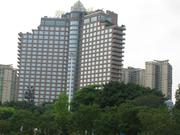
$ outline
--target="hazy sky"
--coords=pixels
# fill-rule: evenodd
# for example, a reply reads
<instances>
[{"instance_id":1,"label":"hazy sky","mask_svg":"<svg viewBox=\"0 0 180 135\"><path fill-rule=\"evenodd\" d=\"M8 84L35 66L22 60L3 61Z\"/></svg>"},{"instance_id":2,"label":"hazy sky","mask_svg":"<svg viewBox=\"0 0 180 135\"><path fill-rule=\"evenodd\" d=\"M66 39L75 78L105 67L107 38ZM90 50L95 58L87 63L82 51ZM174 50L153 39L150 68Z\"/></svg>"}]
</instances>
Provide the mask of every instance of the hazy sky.
<instances>
[{"instance_id":1,"label":"hazy sky","mask_svg":"<svg viewBox=\"0 0 180 135\"><path fill-rule=\"evenodd\" d=\"M119 14L119 25L125 24L127 29L126 31L126 35L124 59L124 67L131 66L140 68L144 68L146 61L170 59L169 60L173 67L173 90L177 89L177 86L180 81L180 14L180 0L81 0L85 7L86 8L98 9L111 10ZM54 17L57 10L61 10L66 12L70 11L70 7L77 1L75 0L0 0L0 5L0 64L13 64L15 68L17 64L17 52L18 32L31 32L32 29L36 29L40 22L40 18L44 16Z\"/></svg>"}]
</instances>

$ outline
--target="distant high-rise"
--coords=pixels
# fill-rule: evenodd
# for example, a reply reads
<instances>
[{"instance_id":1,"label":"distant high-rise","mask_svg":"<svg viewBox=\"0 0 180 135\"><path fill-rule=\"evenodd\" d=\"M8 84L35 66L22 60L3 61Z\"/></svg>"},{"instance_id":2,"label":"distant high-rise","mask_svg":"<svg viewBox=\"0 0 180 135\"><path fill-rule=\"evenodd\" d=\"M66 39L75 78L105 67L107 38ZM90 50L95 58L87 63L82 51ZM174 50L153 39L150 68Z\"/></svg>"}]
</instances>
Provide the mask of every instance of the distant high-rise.
<instances>
[{"instance_id":1,"label":"distant high-rise","mask_svg":"<svg viewBox=\"0 0 180 135\"><path fill-rule=\"evenodd\" d=\"M145 71L146 70L137 68L129 67L127 68L123 68L122 73L122 81L127 84L128 83L132 83L137 84L143 86L144 86L145 81L144 77L145 75Z\"/></svg>"},{"instance_id":2,"label":"distant high-rise","mask_svg":"<svg viewBox=\"0 0 180 135\"><path fill-rule=\"evenodd\" d=\"M62 91L66 91L70 98L73 94L74 91L82 86L93 84L101 84L106 83L112 80L119 81L121 80L121 74L124 38L123 39L125 27L123 24L120 28L117 24L117 14L109 11L105 12L101 10L91 12L87 12L81 2L77 1L71 8L71 12L65 14L60 18L51 18L45 17L41 18L41 24L30 33L19 33L18 59L19 77L18 100L24 100L26 92L31 88L32 94L34 95L33 100L37 103L53 101Z\"/></svg>"},{"instance_id":3,"label":"distant high-rise","mask_svg":"<svg viewBox=\"0 0 180 135\"><path fill-rule=\"evenodd\" d=\"M12 67L12 65L0 65L0 102L2 103L12 101L16 101L17 99L17 83L16 85L17 81L17 70Z\"/></svg>"},{"instance_id":4,"label":"distant high-rise","mask_svg":"<svg viewBox=\"0 0 180 135\"><path fill-rule=\"evenodd\" d=\"M159 61L155 60L157 61L147 62L146 61L145 78L145 86L147 87L154 88L158 90L162 91L163 94L170 99L171 99L172 95L172 66L170 65L168 60L163 61Z\"/></svg>"}]
</instances>

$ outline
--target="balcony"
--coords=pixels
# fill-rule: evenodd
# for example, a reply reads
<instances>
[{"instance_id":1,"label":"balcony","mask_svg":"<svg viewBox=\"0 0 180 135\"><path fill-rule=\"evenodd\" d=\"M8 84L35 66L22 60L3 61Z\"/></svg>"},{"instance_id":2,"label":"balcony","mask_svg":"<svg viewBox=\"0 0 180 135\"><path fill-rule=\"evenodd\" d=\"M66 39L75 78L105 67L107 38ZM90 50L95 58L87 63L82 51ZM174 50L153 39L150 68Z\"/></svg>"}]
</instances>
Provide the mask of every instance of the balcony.
<instances>
[{"instance_id":1,"label":"balcony","mask_svg":"<svg viewBox=\"0 0 180 135\"><path fill-rule=\"evenodd\" d=\"M115 34L121 35L122 36L126 34L122 32L122 31L114 29L113 32Z\"/></svg>"},{"instance_id":2,"label":"balcony","mask_svg":"<svg viewBox=\"0 0 180 135\"><path fill-rule=\"evenodd\" d=\"M122 61L123 54L122 57L120 57L112 56L111 61L111 63L117 65L121 65L121 63L123 60Z\"/></svg>"},{"instance_id":3,"label":"balcony","mask_svg":"<svg viewBox=\"0 0 180 135\"><path fill-rule=\"evenodd\" d=\"M121 68L121 64L117 65L113 64L111 65L111 69L120 70Z\"/></svg>"},{"instance_id":4,"label":"balcony","mask_svg":"<svg viewBox=\"0 0 180 135\"><path fill-rule=\"evenodd\" d=\"M21 32L17 34L20 36L21 37L23 33Z\"/></svg>"},{"instance_id":5,"label":"balcony","mask_svg":"<svg viewBox=\"0 0 180 135\"><path fill-rule=\"evenodd\" d=\"M124 31L125 29L126 31L126 29L125 25L123 25L120 27L119 28Z\"/></svg>"},{"instance_id":6,"label":"balcony","mask_svg":"<svg viewBox=\"0 0 180 135\"><path fill-rule=\"evenodd\" d=\"M20 41L22 41L22 38L20 37L17 39Z\"/></svg>"},{"instance_id":7,"label":"balcony","mask_svg":"<svg viewBox=\"0 0 180 135\"><path fill-rule=\"evenodd\" d=\"M118 46L113 46L111 50L113 55L113 53L123 53L122 48L121 46L116 47Z\"/></svg>"},{"instance_id":8,"label":"balcony","mask_svg":"<svg viewBox=\"0 0 180 135\"><path fill-rule=\"evenodd\" d=\"M115 34L113 34L112 38L115 39L119 39L119 41L122 37L122 36Z\"/></svg>"},{"instance_id":9,"label":"balcony","mask_svg":"<svg viewBox=\"0 0 180 135\"><path fill-rule=\"evenodd\" d=\"M120 50L124 49L124 46L122 44L118 44L114 43L113 45L112 43L112 51L115 51L120 49Z\"/></svg>"},{"instance_id":10,"label":"balcony","mask_svg":"<svg viewBox=\"0 0 180 135\"><path fill-rule=\"evenodd\" d=\"M122 52L119 52L115 51L117 52L113 51L112 54L112 56L119 57L123 57Z\"/></svg>"},{"instance_id":11,"label":"balcony","mask_svg":"<svg viewBox=\"0 0 180 135\"><path fill-rule=\"evenodd\" d=\"M112 41L113 43L122 44L122 41L118 39L112 39Z\"/></svg>"}]
</instances>

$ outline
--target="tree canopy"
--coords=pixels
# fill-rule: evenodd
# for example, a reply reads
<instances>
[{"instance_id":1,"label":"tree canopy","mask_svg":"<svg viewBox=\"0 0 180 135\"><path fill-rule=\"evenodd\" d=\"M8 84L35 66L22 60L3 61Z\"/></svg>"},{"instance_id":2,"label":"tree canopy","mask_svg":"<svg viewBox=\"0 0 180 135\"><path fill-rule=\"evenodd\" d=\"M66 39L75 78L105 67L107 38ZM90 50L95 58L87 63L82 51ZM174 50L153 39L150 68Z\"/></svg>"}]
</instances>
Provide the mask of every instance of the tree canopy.
<instances>
[{"instance_id":1,"label":"tree canopy","mask_svg":"<svg viewBox=\"0 0 180 135\"><path fill-rule=\"evenodd\" d=\"M175 135L179 135L180 131L180 109L177 105L180 101L176 102L176 106L172 110L168 110L167 106L164 103L166 99L164 97L161 92L154 89L146 88L133 84L126 84L118 82L111 82L101 86L99 85L92 85L84 87L77 91L74 96L70 105L68 102L68 96L64 93L59 94L59 98L52 103L48 103L36 106L34 104L23 101L24 102L14 102L6 103L0 106L0 134L16 135L20 134L27 135L37 134L35 135L167 135L171 134ZM69 111L69 105L71 109Z\"/></svg>"}]
</instances>

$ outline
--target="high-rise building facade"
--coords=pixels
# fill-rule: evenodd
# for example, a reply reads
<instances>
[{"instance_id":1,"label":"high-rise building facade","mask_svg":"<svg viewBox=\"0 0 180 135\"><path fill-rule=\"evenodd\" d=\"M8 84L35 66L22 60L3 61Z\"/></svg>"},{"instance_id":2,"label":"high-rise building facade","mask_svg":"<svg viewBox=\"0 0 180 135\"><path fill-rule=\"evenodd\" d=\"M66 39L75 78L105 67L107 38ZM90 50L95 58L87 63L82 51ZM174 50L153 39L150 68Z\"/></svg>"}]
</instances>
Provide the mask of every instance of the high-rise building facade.
<instances>
[{"instance_id":1,"label":"high-rise building facade","mask_svg":"<svg viewBox=\"0 0 180 135\"><path fill-rule=\"evenodd\" d=\"M129 67L127 68L123 68L122 71L122 80L125 84L130 83L132 83L143 86L145 85L145 78L144 80L145 75L145 71L144 69Z\"/></svg>"},{"instance_id":2,"label":"high-rise building facade","mask_svg":"<svg viewBox=\"0 0 180 135\"><path fill-rule=\"evenodd\" d=\"M12 65L0 65L0 102L2 103L6 102L15 101L17 100L17 84L16 84L18 79L17 76L17 70L12 67Z\"/></svg>"},{"instance_id":3,"label":"high-rise building facade","mask_svg":"<svg viewBox=\"0 0 180 135\"><path fill-rule=\"evenodd\" d=\"M109 11L105 12L101 10L97 10L97 11L91 13L84 16L82 35L82 42L80 50L80 87L92 84L102 84L106 83L110 81L120 81L121 79L122 59L123 47L124 41L123 43L124 38L123 37L125 28L126 27L122 26L121 27L117 26L117 14L114 13Z\"/></svg>"},{"instance_id":4,"label":"high-rise building facade","mask_svg":"<svg viewBox=\"0 0 180 135\"><path fill-rule=\"evenodd\" d=\"M31 33L19 33L18 67L19 69L18 99L23 101L25 97L24 94L31 89L33 96L34 94L33 100L37 103L53 101L62 91L66 91L70 98L72 97L74 91L82 86L85 86L91 84L101 84L113 80L119 81L121 78L122 59L124 34L125 26L118 27L117 22L117 14L109 11L106 12L99 10L92 12L87 12L81 2L79 1L71 7L71 12L62 15L61 18L51 18L45 17L41 18L41 22L37 29L33 29Z\"/></svg>"},{"instance_id":5,"label":"high-rise building facade","mask_svg":"<svg viewBox=\"0 0 180 135\"><path fill-rule=\"evenodd\" d=\"M19 77L19 81L18 90L19 88L18 100L23 100L25 92L31 87L34 97L34 101L39 103L42 102L48 102L53 101L60 92L66 90L67 81L67 71L68 55L69 25L69 21L65 18L49 18L45 17L41 19L41 23L37 29L32 30L32 33L19 33L19 47L18 45L19 51L18 57Z\"/></svg>"},{"instance_id":6,"label":"high-rise building facade","mask_svg":"<svg viewBox=\"0 0 180 135\"><path fill-rule=\"evenodd\" d=\"M162 91L163 94L170 99L171 99L172 95L172 66L170 65L168 60L160 61L156 61L158 60L154 61L146 62L145 77L145 86L148 87L156 89Z\"/></svg>"}]
</instances>

